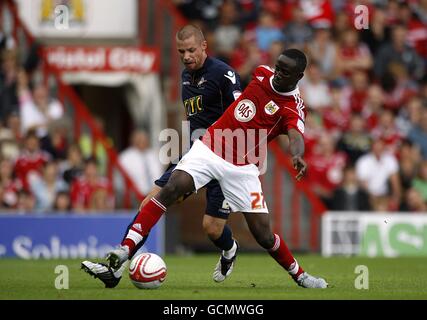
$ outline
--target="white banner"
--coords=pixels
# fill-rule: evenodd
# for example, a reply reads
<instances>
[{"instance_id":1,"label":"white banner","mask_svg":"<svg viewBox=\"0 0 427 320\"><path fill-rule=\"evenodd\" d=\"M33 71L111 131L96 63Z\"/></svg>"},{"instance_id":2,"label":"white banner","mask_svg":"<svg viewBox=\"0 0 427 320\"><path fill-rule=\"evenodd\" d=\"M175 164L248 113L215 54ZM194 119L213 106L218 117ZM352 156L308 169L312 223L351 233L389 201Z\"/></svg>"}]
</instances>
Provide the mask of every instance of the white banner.
<instances>
[{"instance_id":1,"label":"white banner","mask_svg":"<svg viewBox=\"0 0 427 320\"><path fill-rule=\"evenodd\" d=\"M132 38L137 37L138 6L136 0L30 0L17 0L20 16L35 37L46 38Z\"/></svg>"},{"instance_id":2,"label":"white banner","mask_svg":"<svg viewBox=\"0 0 427 320\"><path fill-rule=\"evenodd\" d=\"M385 213L327 212L322 218L322 253L324 256L339 255L357 255L373 257L380 256L390 257L405 256L427 256L427 214L419 214Z\"/></svg>"}]
</instances>

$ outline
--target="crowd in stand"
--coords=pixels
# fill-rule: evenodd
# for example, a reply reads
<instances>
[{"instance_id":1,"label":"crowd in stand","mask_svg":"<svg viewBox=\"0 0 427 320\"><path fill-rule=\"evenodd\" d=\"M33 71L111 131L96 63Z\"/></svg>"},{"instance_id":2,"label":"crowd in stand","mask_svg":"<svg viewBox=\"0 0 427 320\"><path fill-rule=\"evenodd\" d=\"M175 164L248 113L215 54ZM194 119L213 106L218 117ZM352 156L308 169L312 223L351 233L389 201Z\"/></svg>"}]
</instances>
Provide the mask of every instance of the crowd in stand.
<instances>
[{"instance_id":1,"label":"crowd in stand","mask_svg":"<svg viewBox=\"0 0 427 320\"><path fill-rule=\"evenodd\" d=\"M187 19L200 26L206 35L211 55L217 56L230 64L241 75L243 86L247 84L255 67L263 63L274 67L275 59L283 49L295 47L307 53L310 63L299 86L306 106L309 110L306 122L306 155L309 165L307 180L328 208L335 210L381 210L427 212L427 0L366 0L362 1L344 0L212 0L208 1L186 0L173 0ZM358 4L365 5L369 12L367 29L356 29L354 22L361 13L355 9Z\"/></svg>"},{"instance_id":2,"label":"crowd in stand","mask_svg":"<svg viewBox=\"0 0 427 320\"><path fill-rule=\"evenodd\" d=\"M113 181L106 178L106 150L97 145L92 148L92 141L88 134L82 134L78 142L70 136L71 127L63 105L56 99L52 97L47 86L37 79L38 59L33 55L37 50L30 50L29 56L24 59L24 63L19 63L19 51L14 41L0 30L0 171L0 211L17 213L76 212L82 213L93 212L105 212L116 208L116 194L113 190ZM162 170L160 164L140 173L137 169L145 163L153 163L152 154L145 131L136 131L131 146L123 152L123 158L134 173L135 180L149 181L143 174L152 173L152 177L158 176ZM139 190L143 194L147 192L145 185ZM124 188L124 184L118 187Z\"/></svg>"},{"instance_id":3,"label":"crowd in stand","mask_svg":"<svg viewBox=\"0 0 427 320\"><path fill-rule=\"evenodd\" d=\"M275 59L284 48L297 47L308 53L309 65L299 87L309 112L306 121L306 155L309 165L307 180L328 208L335 210L381 210L427 212L427 0L367 0L363 1L343 0L174 0L176 5L188 19L202 28L208 40L209 54L219 57L234 67L241 77L243 87L250 81L252 72L257 65L264 64L274 67ZM35 212L109 210L116 206L112 182L105 177L105 166L91 157L84 139L75 144L69 137L71 126L65 119L63 105L51 96L47 87L39 81L29 81L36 63L30 56L23 64L18 62L18 50L13 39L2 31L0 23L0 211ZM144 183L160 175L162 169L154 159L143 132L134 132L130 146L119 158L126 170L138 167L131 175L143 194L152 185ZM359 30L354 27L355 6L361 3L369 8L369 28Z\"/></svg>"}]
</instances>

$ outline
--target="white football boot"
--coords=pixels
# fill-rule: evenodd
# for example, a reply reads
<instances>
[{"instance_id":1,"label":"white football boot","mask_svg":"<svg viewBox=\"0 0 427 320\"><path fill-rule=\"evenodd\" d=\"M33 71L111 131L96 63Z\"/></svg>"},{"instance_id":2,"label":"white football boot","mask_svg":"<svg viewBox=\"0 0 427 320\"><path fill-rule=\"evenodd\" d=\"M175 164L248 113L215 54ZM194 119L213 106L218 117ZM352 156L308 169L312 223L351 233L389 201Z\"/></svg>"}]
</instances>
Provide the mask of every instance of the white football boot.
<instances>
[{"instance_id":1,"label":"white football boot","mask_svg":"<svg viewBox=\"0 0 427 320\"><path fill-rule=\"evenodd\" d=\"M322 278L317 278L312 276L306 272L301 273L296 280L297 284L302 287L307 288L319 288L324 289L328 287L328 283Z\"/></svg>"},{"instance_id":2,"label":"white football boot","mask_svg":"<svg viewBox=\"0 0 427 320\"><path fill-rule=\"evenodd\" d=\"M109 252L106 258L110 267L114 270L118 270L122 265L125 262L129 259L129 248L126 246L121 246Z\"/></svg>"},{"instance_id":3,"label":"white football boot","mask_svg":"<svg viewBox=\"0 0 427 320\"><path fill-rule=\"evenodd\" d=\"M232 272L239 248L239 243L235 240L236 246L237 246L236 251L233 257L230 259L225 258L222 254L218 262L215 267L213 274L213 280L216 282L222 282L228 277L229 277Z\"/></svg>"},{"instance_id":4,"label":"white football boot","mask_svg":"<svg viewBox=\"0 0 427 320\"><path fill-rule=\"evenodd\" d=\"M123 263L119 269L115 271L105 263L96 263L89 261L83 261L81 264L81 268L87 273L92 276L96 279L100 279L104 283L106 288L113 288L117 286L120 281L122 277L123 272L127 266L127 263Z\"/></svg>"}]
</instances>

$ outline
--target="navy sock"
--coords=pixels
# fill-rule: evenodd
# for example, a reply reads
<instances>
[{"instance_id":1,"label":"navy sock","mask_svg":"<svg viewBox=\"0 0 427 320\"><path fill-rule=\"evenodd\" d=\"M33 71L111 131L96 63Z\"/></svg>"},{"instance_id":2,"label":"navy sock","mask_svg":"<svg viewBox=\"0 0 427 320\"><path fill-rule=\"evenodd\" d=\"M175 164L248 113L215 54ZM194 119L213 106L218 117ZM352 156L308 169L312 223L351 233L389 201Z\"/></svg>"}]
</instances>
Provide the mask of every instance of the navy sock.
<instances>
[{"instance_id":1,"label":"navy sock","mask_svg":"<svg viewBox=\"0 0 427 320\"><path fill-rule=\"evenodd\" d=\"M223 231L221 235L218 239L214 240L211 239L214 244L220 249L227 251L231 249L233 247L234 241L232 237L232 232L228 225L225 225Z\"/></svg>"}]
</instances>

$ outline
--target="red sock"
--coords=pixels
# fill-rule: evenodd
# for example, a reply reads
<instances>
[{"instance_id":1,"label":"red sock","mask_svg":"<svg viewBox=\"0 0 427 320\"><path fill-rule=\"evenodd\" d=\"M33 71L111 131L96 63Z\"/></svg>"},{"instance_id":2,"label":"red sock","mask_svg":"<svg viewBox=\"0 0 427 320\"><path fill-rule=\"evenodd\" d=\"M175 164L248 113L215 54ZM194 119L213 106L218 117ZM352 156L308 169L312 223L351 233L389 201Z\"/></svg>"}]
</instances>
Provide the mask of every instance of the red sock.
<instances>
[{"instance_id":1,"label":"red sock","mask_svg":"<svg viewBox=\"0 0 427 320\"><path fill-rule=\"evenodd\" d=\"M133 252L137 244L142 240L144 236L148 235L151 229L158 221L166 210L166 208L157 200L153 197L140 211L137 216L131 228L130 228L126 237L121 244L123 246L128 246L130 252Z\"/></svg>"},{"instance_id":2,"label":"red sock","mask_svg":"<svg viewBox=\"0 0 427 320\"><path fill-rule=\"evenodd\" d=\"M273 247L268 252L284 269L288 271L291 276L295 279L304 271L298 264L298 263L292 255L286 244L280 236L274 233L275 239L275 243Z\"/></svg>"}]
</instances>

